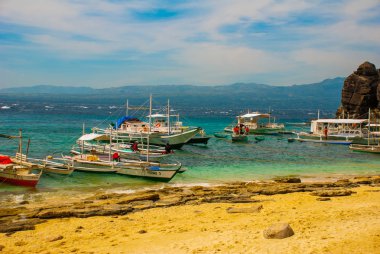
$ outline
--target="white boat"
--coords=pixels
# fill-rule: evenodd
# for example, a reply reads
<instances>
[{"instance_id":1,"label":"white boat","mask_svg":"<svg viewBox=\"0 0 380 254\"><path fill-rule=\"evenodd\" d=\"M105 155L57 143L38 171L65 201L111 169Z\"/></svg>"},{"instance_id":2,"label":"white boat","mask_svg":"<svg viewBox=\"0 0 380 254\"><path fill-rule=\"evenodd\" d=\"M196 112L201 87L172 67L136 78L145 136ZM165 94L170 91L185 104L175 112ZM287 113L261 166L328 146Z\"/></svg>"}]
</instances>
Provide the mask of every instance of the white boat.
<instances>
[{"instance_id":1,"label":"white boat","mask_svg":"<svg viewBox=\"0 0 380 254\"><path fill-rule=\"evenodd\" d=\"M92 129L97 133L111 135L113 140L130 141L145 139L149 139L150 144L162 146L169 144L172 148L179 149L198 133L201 129L196 127L192 128L188 127L183 127L181 122L177 121L171 124L170 118L174 116L170 114L169 104L168 106L166 114L149 114L147 117L150 122L145 122L135 117L127 115L119 119L114 127L105 129L96 128ZM152 99L150 96L150 110L152 107Z\"/></svg>"},{"instance_id":2,"label":"white boat","mask_svg":"<svg viewBox=\"0 0 380 254\"><path fill-rule=\"evenodd\" d=\"M112 161L104 156L100 156L88 154L81 154L70 157L73 161L75 170L82 171L90 172L107 173L115 173L132 176L154 179L164 181L169 181L177 174L180 169L182 165L179 163L171 163L173 164L165 163L151 162L131 160Z\"/></svg>"},{"instance_id":3,"label":"white boat","mask_svg":"<svg viewBox=\"0 0 380 254\"><path fill-rule=\"evenodd\" d=\"M229 132L233 132L234 126L244 127L248 127L249 131L249 134L271 135L275 135L284 130L284 125L276 123L275 120L271 121L272 117L269 113L251 112L253 113L249 113L237 116L237 124L236 122L225 128L224 131ZM265 121L261 119L267 120Z\"/></svg>"},{"instance_id":4,"label":"white boat","mask_svg":"<svg viewBox=\"0 0 380 254\"><path fill-rule=\"evenodd\" d=\"M92 133L82 135L77 141L77 146L73 146L71 150L71 154L78 154L86 152L91 152L92 154L105 155L116 153L118 153L120 157L130 159L135 159L146 160L149 158L150 161L158 161L168 156L170 154L166 154L164 149L156 146L154 147L150 145L149 147L141 142L138 147L138 150L133 150L131 144L119 143L118 141L117 143L113 142L110 145L110 136L103 134Z\"/></svg>"},{"instance_id":5,"label":"white boat","mask_svg":"<svg viewBox=\"0 0 380 254\"><path fill-rule=\"evenodd\" d=\"M365 125L368 120L366 119L319 119L311 121L310 133L303 132L297 133L297 137L295 140L303 142L325 143L328 144L339 144L348 145L352 143L355 138L360 138L365 137L368 133L368 129Z\"/></svg>"}]
</instances>

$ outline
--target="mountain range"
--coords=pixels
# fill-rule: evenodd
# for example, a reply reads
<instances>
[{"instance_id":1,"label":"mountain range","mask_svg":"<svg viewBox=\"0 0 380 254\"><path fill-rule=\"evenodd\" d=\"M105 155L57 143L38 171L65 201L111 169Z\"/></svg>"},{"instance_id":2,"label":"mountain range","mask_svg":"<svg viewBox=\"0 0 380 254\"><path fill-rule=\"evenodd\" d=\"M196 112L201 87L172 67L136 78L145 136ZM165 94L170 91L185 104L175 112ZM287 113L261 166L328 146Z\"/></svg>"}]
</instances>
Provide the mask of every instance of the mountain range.
<instances>
[{"instance_id":1,"label":"mountain range","mask_svg":"<svg viewBox=\"0 0 380 254\"><path fill-rule=\"evenodd\" d=\"M169 97L171 103L185 107L222 108L250 108L261 109L270 107L278 109L295 110L306 109L310 110L319 109L329 110L331 111L336 110L340 103L342 86L344 82L344 78L338 77L331 79L327 79L317 83L309 84L286 86L275 86L253 83L237 83L229 85L219 86L172 85L152 86L127 86L95 89L88 87L79 87L61 86L41 85L26 87L4 88L0 90L0 95L4 101L25 100L30 101L41 100L47 102L76 102L105 104L110 103L125 103L126 99L138 103L148 100L149 94L153 94L155 101L165 102Z\"/></svg>"}]
</instances>

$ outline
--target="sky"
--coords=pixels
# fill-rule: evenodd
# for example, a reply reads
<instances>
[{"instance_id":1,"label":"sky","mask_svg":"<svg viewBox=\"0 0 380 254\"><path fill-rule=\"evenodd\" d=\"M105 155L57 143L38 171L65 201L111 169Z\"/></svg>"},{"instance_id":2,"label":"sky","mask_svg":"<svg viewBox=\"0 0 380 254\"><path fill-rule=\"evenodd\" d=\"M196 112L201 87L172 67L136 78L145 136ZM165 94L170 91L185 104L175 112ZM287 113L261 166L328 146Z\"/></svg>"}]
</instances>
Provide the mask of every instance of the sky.
<instances>
[{"instance_id":1,"label":"sky","mask_svg":"<svg viewBox=\"0 0 380 254\"><path fill-rule=\"evenodd\" d=\"M380 67L380 0L314 0L194 0L190 1L180 0L87 0L0 0L0 88L46 84L51 85L88 86L96 88L130 85L165 85L180 84L203 85L224 85L240 82L250 82L282 86L318 82L328 78L349 76L363 61L369 61Z\"/></svg>"}]
</instances>

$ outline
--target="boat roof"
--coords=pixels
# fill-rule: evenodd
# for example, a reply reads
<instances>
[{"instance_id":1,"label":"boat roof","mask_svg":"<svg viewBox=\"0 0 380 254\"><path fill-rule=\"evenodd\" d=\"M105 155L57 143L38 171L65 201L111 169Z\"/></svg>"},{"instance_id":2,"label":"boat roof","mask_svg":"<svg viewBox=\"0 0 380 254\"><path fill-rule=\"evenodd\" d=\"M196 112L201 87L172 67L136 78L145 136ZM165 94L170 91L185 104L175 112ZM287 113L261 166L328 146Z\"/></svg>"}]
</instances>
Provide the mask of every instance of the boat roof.
<instances>
[{"instance_id":1,"label":"boat roof","mask_svg":"<svg viewBox=\"0 0 380 254\"><path fill-rule=\"evenodd\" d=\"M318 119L316 120L312 120L312 122L321 123L329 123L346 124L360 124L367 121L369 119Z\"/></svg>"},{"instance_id":2,"label":"boat roof","mask_svg":"<svg viewBox=\"0 0 380 254\"><path fill-rule=\"evenodd\" d=\"M165 118L168 116L165 114L161 114L157 113L155 114L149 115L146 117L157 118Z\"/></svg>"},{"instance_id":3,"label":"boat roof","mask_svg":"<svg viewBox=\"0 0 380 254\"><path fill-rule=\"evenodd\" d=\"M240 118L269 118L270 116L270 114L262 113L255 112L253 113L248 113L243 115L237 116Z\"/></svg>"},{"instance_id":4,"label":"boat roof","mask_svg":"<svg viewBox=\"0 0 380 254\"><path fill-rule=\"evenodd\" d=\"M89 134L85 134L78 139L78 140L82 141L99 140L109 140L109 137L108 136L104 134L91 133Z\"/></svg>"}]
</instances>

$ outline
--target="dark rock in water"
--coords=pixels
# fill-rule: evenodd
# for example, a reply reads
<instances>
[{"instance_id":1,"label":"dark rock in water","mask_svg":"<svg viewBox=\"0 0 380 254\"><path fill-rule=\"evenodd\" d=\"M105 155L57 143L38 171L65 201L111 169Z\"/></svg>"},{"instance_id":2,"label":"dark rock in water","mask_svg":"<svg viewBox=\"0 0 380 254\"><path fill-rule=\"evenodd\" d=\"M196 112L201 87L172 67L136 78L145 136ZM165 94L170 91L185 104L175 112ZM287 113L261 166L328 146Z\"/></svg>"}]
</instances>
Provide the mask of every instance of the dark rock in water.
<instances>
[{"instance_id":1,"label":"dark rock in water","mask_svg":"<svg viewBox=\"0 0 380 254\"><path fill-rule=\"evenodd\" d=\"M329 201L332 199L328 197L321 197L316 199L318 201Z\"/></svg>"},{"instance_id":2,"label":"dark rock in water","mask_svg":"<svg viewBox=\"0 0 380 254\"><path fill-rule=\"evenodd\" d=\"M256 213L260 212L263 208L262 204L257 206L245 208L238 208L230 207L226 209L227 213Z\"/></svg>"},{"instance_id":3,"label":"dark rock in water","mask_svg":"<svg viewBox=\"0 0 380 254\"><path fill-rule=\"evenodd\" d=\"M272 225L263 232L265 238L270 239L281 239L289 237L295 234L293 230L288 223L277 223L279 224L274 224Z\"/></svg>"},{"instance_id":4,"label":"dark rock in water","mask_svg":"<svg viewBox=\"0 0 380 254\"><path fill-rule=\"evenodd\" d=\"M354 191L348 190L318 190L313 192L312 191L311 195L322 197L328 197L345 196L349 196L353 193L355 193Z\"/></svg>"},{"instance_id":5,"label":"dark rock in water","mask_svg":"<svg viewBox=\"0 0 380 254\"><path fill-rule=\"evenodd\" d=\"M341 107L337 110L336 117L343 117L347 118L348 114L350 118L367 118L369 109L370 108L376 111L378 111L374 109L380 109L380 85L380 71L376 69L375 65L369 62L365 62L360 65L356 71L346 78L343 85L341 101Z\"/></svg>"},{"instance_id":6,"label":"dark rock in water","mask_svg":"<svg viewBox=\"0 0 380 254\"><path fill-rule=\"evenodd\" d=\"M301 179L296 177L277 177L273 179L275 182L282 183L301 183Z\"/></svg>"},{"instance_id":7,"label":"dark rock in water","mask_svg":"<svg viewBox=\"0 0 380 254\"><path fill-rule=\"evenodd\" d=\"M140 234L144 234L148 232L145 230L139 230L138 233Z\"/></svg>"}]
</instances>

